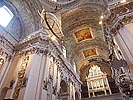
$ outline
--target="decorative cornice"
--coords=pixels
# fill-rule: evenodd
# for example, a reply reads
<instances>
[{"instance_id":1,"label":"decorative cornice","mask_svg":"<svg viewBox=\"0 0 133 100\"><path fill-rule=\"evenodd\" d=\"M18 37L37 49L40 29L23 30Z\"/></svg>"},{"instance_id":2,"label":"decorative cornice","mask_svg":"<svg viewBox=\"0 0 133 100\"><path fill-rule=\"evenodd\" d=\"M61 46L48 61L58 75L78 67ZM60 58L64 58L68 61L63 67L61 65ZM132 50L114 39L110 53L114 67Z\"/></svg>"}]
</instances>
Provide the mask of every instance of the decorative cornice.
<instances>
[{"instance_id":1,"label":"decorative cornice","mask_svg":"<svg viewBox=\"0 0 133 100\"><path fill-rule=\"evenodd\" d=\"M109 29L111 33L115 35L116 35L121 28L123 28L124 25L129 24L133 22L133 14L132 14L128 16L124 16L120 18L116 17L118 16L114 17L114 24L113 22L109 24L108 25L108 29L109 27L108 31ZM108 21L107 23L109 23Z\"/></svg>"},{"instance_id":2,"label":"decorative cornice","mask_svg":"<svg viewBox=\"0 0 133 100\"><path fill-rule=\"evenodd\" d=\"M39 45L39 43L43 45L45 48L47 44L48 45L50 41L49 36L48 38L48 34L46 34L40 31L38 31L28 36L17 44L15 47L16 52L17 51L20 51L27 48L34 47L35 45Z\"/></svg>"},{"instance_id":3,"label":"decorative cornice","mask_svg":"<svg viewBox=\"0 0 133 100\"><path fill-rule=\"evenodd\" d=\"M42 2L45 6L47 4L51 6L52 7L67 7L75 4L81 0L73 0L66 2L55 2L51 0L40 0L40 2Z\"/></svg>"}]
</instances>

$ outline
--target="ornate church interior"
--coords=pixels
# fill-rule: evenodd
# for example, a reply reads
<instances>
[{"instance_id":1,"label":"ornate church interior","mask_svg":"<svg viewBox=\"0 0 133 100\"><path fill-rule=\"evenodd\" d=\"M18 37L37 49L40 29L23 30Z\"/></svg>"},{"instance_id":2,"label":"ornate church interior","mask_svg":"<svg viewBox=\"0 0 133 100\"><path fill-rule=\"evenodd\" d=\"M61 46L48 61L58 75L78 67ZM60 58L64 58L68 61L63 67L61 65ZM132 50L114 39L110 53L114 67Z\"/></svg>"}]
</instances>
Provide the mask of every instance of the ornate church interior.
<instances>
[{"instance_id":1,"label":"ornate church interior","mask_svg":"<svg viewBox=\"0 0 133 100\"><path fill-rule=\"evenodd\" d=\"M133 0L0 0L0 100L133 100L133 30Z\"/></svg>"}]
</instances>

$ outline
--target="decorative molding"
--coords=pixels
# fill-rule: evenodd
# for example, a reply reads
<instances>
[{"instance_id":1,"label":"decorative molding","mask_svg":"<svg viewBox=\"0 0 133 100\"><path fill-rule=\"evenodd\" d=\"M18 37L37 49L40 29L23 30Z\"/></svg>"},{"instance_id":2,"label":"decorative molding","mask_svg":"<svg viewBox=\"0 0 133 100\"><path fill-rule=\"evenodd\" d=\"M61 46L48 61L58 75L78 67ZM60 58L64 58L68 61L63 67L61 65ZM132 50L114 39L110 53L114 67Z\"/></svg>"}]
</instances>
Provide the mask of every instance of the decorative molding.
<instances>
[{"instance_id":1,"label":"decorative molding","mask_svg":"<svg viewBox=\"0 0 133 100\"><path fill-rule=\"evenodd\" d=\"M130 2L127 1L126 3L122 4L118 3L120 4L112 6L110 4L110 8L111 12L115 12L114 13L120 16L124 14L131 13L133 10L133 6L132 8L133 2L133 1L128 1Z\"/></svg>"},{"instance_id":2,"label":"decorative molding","mask_svg":"<svg viewBox=\"0 0 133 100\"><path fill-rule=\"evenodd\" d=\"M116 34L117 34L120 29L125 25L133 22L133 6L132 8L133 2L132 1L130 2L126 1L128 2L121 5L116 6L118 7L110 8L111 9L110 12L111 10L111 15L109 17L106 22L108 25L107 24L108 27L108 31L109 29L111 33L115 35Z\"/></svg>"},{"instance_id":3,"label":"decorative molding","mask_svg":"<svg viewBox=\"0 0 133 100\"><path fill-rule=\"evenodd\" d=\"M121 21L124 23L122 24L126 24L133 23L133 13L132 15L126 16L125 15Z\"/></svg>"},{"instance_id":4,"label":"decorative molding","mask_svg":"<svg viewBox=\"0 0 133 100\"><path fill-rule=\"evenodd\" d=\"M132 75L128 73L129 74L123 73L125 74L120 73L119 74L116 78L115 81L116 79L116 83L119 88L122 95L126 100L132 100L133 98L133 78L132 77L133 75ZM117 70L117 69L116 68L116 70Z\"/></svg>"},{"instance_id":5,"label":"decorative molding","mask_svg":"<svg viewBox=\"0 0 133 100\"><path fill-rule=\"evenodd\" d=\"M40 0L42 3L46 5L46 4L52 7L69 7L79 2L81 0L72 0L64 3L62 2L55 2L51 0L42 0L44 1Z\"/></svg>"},{"instance_id":6,"label":"decorative molding","mask_svg":"<svg viewBox=\"0 0 133 100\"><path fill-rule=\"evenodd\" d=\"M0 36L0 45L1 45L4 50L5 48L4 52L5 50L9 53L12 54L14 51L15 46L3 36Z\"/></svg>"}]
</instances>

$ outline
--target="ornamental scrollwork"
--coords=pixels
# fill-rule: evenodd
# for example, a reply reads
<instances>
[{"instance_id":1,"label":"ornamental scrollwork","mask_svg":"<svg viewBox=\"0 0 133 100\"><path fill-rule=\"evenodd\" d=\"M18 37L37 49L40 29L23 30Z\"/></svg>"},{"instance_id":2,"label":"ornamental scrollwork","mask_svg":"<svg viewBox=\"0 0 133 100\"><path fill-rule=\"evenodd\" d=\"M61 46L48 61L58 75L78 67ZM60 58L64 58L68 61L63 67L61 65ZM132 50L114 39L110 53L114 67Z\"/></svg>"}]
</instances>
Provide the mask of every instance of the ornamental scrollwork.
<instances>
[{"instance_id":1,"label":"ornamental scrollwork","mask_svg":"<svg viewBox=\"0 0 133 100\"><path fill-rule=\"evenodd\" d=\"M120 75L116 78L116 82L120 90L120 92L121 92L123 97L127 100L132 100L133 98L133 78L132 80L131 75L126 74L122 74Z\"/></svg>"},{"instance_id":2,"label":"ornamental scrollwork","mask_svg":"<svg viewBox=\"0 0 133 100\"><path fill-rule=\"evenodd\" d=\"M27 56L27 58L26 56L22 62L20 71L18 73L18 79L17 84L15 88L15 90L13 96L14 98L18 98L20 90L22 87L26 87L26 85L27 79L25 74L27 67L28 62L29 60L29 56Z\"/></svg>"},{"instance_id":3,"label":"ornamental scrollwork","mask_svg":"<svg viewBox=\"0 0 133 100\"><path fill-rule=\"evenodd\" d=\"M12 80L10 82L9 89L12 89L15 82L16 81Z\"/></svg>"},{"instance_id":4,"label":"ornamental scrollwork","mask_svg":"<svg viewBox=\"0 0 133 100\"><path fill-rule=\"evenodd\" d=\"M114 64L112 64L113 71L116 84L118 87L120 91L120 92L125 99L126 100L132 100L133 98L133 80L132 76L133 76L129 71L129 69L126 61L124 60L119 60L115 59L117 60L112 62L114 62ZM117 61L117 65L116 63Z\"/></svg>"},{"instance_id":5,"label":"ornamental scrollwork","mask_svg":"<svg viewBox=\"0 0 133 100\"><path fill-rule=\"evenodd\" d=\"M44 86L43 84L43 89L47 90L48 88L48 84L51 84L53 79L53 77L54 76L50 75L43 81Z\"/></svg>"},{"instance_id":6,"label":"ornamental scrollwork","mask_svg":"<svg viewBox=\"0 0 133 100\"><path fill-rule=\"evenodd\" d=\"M54 87L53 85L53 94L56 95L57 89L57 83Z\"/></svg>"},{"instance_id":7,"label":"ornamental scrollwork","mask_svg":"<svg viewBox=\"0 0 133 100\"><path fill-rule=\"evenodd\" d=\"M0 70L1 70L4 64L4 59L2 58L0 58Z\"/></svg>"}]
</instances>

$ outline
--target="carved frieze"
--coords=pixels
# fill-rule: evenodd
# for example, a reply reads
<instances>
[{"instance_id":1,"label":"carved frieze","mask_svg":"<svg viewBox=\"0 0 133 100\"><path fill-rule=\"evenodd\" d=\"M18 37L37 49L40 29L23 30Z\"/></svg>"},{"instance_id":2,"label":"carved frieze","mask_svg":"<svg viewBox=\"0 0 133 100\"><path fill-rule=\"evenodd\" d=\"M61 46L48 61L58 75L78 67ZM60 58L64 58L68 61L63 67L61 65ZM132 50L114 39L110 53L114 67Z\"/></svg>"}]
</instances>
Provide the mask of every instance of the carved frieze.
<instances>
[{"instance_id":1,"label":"carved frieze","mask_svg":"<svg viewBox=\"0 0 133 100\"><path fill-rule=\"evenodd\" d=\"M125 16L122 20L122 21L124 24L128 24L133 22L133 15L128 15L130 16Z\"/></svg>"},{"instance_id":2,"label":"carved frieze","mask_svg":"<svg viewBox=\"0 0 133 100\"><path fill-rule=\"evenodd\" d=\"M108 26L108 28L110 28L112 33L114 34L118 33L116 32L125 25L133 22L133 13L132 15L133 9L133 5L132 7L133 3L133 2L127 2L127 3L116 5L116 7L112 8L110 8L111 14L109 18L108 18L106 22L107 22Z\"/></svg>"},{"instance_id":3,"label":"carved frieze","mask_svg":"<svg viewBox=\"0 0 133 100\"><path fill-rule=\"evenodd\" d=\"M132 7L133 3L133 2L128 2L124 4L113 5L111 6L110 4L111 12L114 12L116 14L121 15L132 12L133 10L133 5ZM114 6L114 7L113 8L113 6Z\"/></svg>"}]
</instances>

